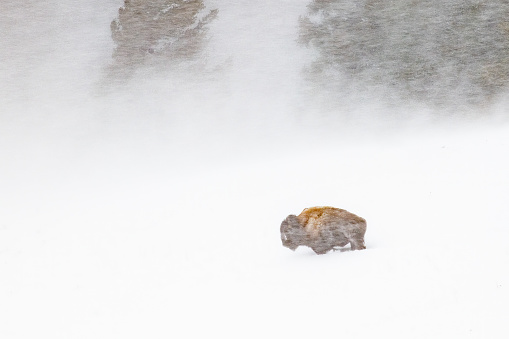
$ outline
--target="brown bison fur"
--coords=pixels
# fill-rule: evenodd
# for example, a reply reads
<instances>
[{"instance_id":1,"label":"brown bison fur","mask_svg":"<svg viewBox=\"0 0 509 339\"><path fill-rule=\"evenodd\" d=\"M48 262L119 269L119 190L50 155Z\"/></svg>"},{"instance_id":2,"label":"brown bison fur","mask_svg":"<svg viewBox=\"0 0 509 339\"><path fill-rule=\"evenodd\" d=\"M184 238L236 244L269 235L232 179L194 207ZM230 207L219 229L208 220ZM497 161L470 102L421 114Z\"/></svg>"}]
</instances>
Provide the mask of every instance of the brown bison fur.
<instances>
[{"instance_id":1,"label":"brown bison fur","mask_svg":"<svg viewBox=\"0 0 509 339\"><path fill-rule=\"evenodd\" d=\"M294 250L299 246L309 246L316 254L324 254L332 249L339 247L343 247L350 243L352 250L360 250L365 249L364 237L366 230L366 220L345 210L332 207L314 207L304 209L302 213L298 216L290 215L283 221L280 228L282 245Z\"/></svg>"}]
</instances>

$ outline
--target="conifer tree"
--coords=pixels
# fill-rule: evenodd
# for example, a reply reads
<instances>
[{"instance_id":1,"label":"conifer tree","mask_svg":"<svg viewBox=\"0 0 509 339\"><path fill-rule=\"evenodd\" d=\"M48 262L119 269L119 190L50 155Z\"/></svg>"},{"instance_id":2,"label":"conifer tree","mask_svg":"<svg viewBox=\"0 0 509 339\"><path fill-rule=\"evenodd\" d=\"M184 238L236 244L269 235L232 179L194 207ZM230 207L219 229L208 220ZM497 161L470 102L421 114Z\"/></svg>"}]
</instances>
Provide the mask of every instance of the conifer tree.
<instances>
[{"instance_id":1,"label":"conifer tree","mask_svg":"<svg viewBox=\"0 0 509 339\"><path fill-rule=\"evenodd\" d=\"M315 82L339 82L345 79L348 84L356 83L362 88L369 89L377 86L384 88L399 98L410 98L433 105L477 105L485 103L506 89L509 83L509 3L504 0L485 1L481 0L424 1L346 0L314 0L308 7L308 13L300 19L300 41L320 52L309 73Z\"/></svg>"},{"instance_id":2,"label":"conifer tree","mask_svg":"<svg viewBox=\"0 0 509 339\"><path fill-rule=\"evenodd\" d=\"M201 50L205 39L207 25L217 16L217 10L205 12L205 6L202 0L124 0L124 6L119 9L118 16L111 24L112 37L116 45L113 55L115 68L128 70L144 64L149 60L156 60L164 62L177 62L181 60L189 60L196 56Z\"/></svg>"}]
</instances>

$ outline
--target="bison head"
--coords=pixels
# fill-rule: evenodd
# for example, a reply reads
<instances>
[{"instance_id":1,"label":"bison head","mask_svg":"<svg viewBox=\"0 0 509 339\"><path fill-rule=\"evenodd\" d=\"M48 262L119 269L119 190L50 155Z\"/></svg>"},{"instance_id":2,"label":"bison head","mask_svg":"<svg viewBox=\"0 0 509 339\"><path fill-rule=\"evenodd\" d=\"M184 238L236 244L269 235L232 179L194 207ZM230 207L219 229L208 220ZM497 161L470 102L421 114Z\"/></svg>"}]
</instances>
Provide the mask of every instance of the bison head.
<instances>
[{"instance_id":1,"label":"bison head","mask_svg":"<svg viewBox=\"0 0 509 339\"><path fill-rule=\"evenodd\" d=\"M295 250L301 243L300 239L302 238L302 228L296 216L294 215L289 215L282 223L280 228L281 236L282 245L292 250Z\"/></svg>"}]
</instances>

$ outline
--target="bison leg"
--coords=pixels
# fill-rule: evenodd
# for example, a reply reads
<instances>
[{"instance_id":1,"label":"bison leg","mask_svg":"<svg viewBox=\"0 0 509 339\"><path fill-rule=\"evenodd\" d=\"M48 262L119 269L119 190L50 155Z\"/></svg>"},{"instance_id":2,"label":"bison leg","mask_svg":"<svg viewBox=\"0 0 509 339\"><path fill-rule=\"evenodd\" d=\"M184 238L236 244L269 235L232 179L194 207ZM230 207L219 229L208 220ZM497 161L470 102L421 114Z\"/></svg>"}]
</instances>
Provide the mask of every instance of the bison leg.
<instances>
[{"instance_id":1,"label":"bison leg","mask_svg":"<svg viewBox=\"0 0 509 339\"><path fill-rule=\"evenodd\" d=\"M317 247L311 247L311 248L315 253L319 255L327 253L330 249L329 248Z\"/></svg>"},{"instance_id":2,"label":"bison leg","mask_svg":"<svg viewBox=\"0 0 509 339\"><path fill-rule=\"evenodd\" d=\"M362 250L366 248L363 238L355 238L350 240L351 248L353 250Z\"/></svg>"}]
</instances>

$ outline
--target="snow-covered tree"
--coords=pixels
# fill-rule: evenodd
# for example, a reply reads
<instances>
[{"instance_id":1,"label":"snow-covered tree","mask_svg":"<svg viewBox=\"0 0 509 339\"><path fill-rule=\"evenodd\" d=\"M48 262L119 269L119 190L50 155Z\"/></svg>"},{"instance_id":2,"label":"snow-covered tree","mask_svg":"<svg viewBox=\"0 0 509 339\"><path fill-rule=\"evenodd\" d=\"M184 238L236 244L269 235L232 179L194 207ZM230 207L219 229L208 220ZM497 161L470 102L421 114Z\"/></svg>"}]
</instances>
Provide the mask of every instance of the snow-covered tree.
<instances>
[{"instance_id":1,"label":"snow-covered tree","mask_svg":"<svg viewBox=\"0 0 509 339\"><path fill-rule=\"evenodd\" d=\"M314 0L308 7L308 13L300 19L300 42L319 50L319 56L308 72L314 81L324 83L342 83L355 84L365 89L382 88L397 97L418 100L437 106L472 105L483 104L507 88L509 81L509 2L504 0L451 0L412 1L400 0L391 1L379 0Z\"/></svg>"},{"instance_id":2,"label":"snow-covered tree","mask_svg":"<svg viewBox=\"0 0 509 339\"><path fill-rule=\"evenodd\" d=\"M113 55L115 68L127 70L141 65L151 60L167 62L177 62L181 60L189 60L196 56L202 49L206 34L207 24L217 16L217 10L206 11L202 0L124 0L124 6L120 8L118 16L111 24L112 36L116 46Z\"/></svg>"}]
</instances>

